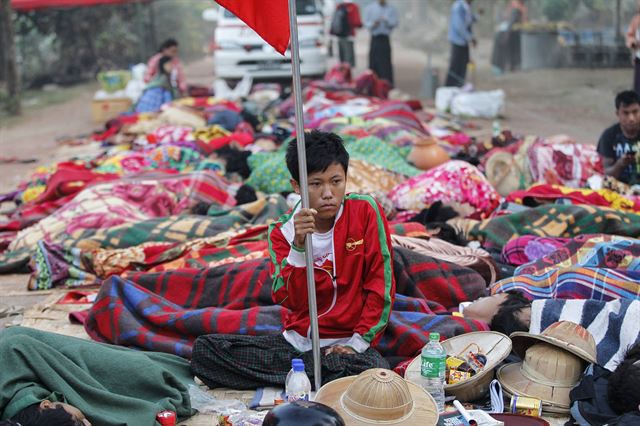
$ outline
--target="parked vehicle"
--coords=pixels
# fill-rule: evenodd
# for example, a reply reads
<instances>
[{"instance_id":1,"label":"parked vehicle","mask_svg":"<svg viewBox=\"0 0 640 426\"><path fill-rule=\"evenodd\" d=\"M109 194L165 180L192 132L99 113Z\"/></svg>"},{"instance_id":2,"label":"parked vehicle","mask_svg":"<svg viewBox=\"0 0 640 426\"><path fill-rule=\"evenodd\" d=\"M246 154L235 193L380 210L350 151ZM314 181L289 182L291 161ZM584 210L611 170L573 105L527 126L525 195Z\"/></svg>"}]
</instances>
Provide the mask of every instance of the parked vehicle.
<instances>
[{"instance_id":1,"label":"parked vehicle","mask_svg":"<svg viewBox=\"0 0 640 426\"><path fill-rule=\"evenodd\" d=\"M288 50L284 58L261 39L255 32L226 9L220 8L216 19L217 23L214 42L214 65L216 77L226 79L239 79L248 74L255 78L278 78L291 76L290 54ZM324 75L327 69L327 52L325 30L325 22L320 7L320 3L315 0L296 0L296 4L298 16L298 36L300 45L301 73L303 77L318 77Z\"/></svg>"}]
</instances>

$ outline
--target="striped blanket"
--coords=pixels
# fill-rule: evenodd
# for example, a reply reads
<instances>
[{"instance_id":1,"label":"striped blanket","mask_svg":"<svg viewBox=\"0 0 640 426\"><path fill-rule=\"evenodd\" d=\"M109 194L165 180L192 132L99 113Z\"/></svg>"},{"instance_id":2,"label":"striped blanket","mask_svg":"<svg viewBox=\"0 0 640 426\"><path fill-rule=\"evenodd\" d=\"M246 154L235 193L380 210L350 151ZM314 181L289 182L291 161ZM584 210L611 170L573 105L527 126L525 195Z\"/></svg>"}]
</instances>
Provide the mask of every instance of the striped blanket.
<instances>
[{"instance_id":1,"label":"striped blanket","mask_svg":"<svg viewBox=\"0 0 640 426\"><path fill-rule=\"evenodd\" d=\"M557 321L566 320L578 323L592 333L597 345L597 358L598 364L612 371L621 360L629 347L640 341L640 301L634 300L619 299L607 302L591 300L538 300L533 302L532 306L530 332L534 334L539 334L550 325Z\"/></svg>"},{"instance_id":2,"label":"striped blanket","mask_svg":"<svg viewBox=\"0 0 640 426\"><path fill-rule=\"evenodd\" d=\"M207 334L263 335L281 333L286 310L272 302L268 259L256 259L207 269L185 269L155 273L133 273L127 280L114 276L105 281L85 323L85 330L96 340L190 357L192 344L196 337ZM482 277L473 270L443 262L399 248L395 253L394 266L396 270L397 294L389 324L377 348L386 357L396 362L415 356L428 341L429 332L438 332L447 337L489 328L484 323L450 315L448 311L462 301L473 300L482 294L485 285Z\"/></svg>"}]
</instances>

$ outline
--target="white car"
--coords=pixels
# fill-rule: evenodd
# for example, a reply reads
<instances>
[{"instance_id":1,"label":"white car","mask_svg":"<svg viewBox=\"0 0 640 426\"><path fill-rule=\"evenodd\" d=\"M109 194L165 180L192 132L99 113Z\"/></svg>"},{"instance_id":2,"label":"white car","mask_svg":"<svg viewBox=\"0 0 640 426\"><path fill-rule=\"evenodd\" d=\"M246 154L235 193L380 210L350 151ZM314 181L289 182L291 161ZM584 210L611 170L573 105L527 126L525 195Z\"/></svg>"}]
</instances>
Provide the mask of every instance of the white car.
<instances>
[{"instance_id":1,"label":"white car","mask_svg":"<svg viewBox=\"0 0 640 426\"><path fill-rule=\"evenodd\" d=\"M240 79L248 75L254 78L282 78L292 76L289 50L284 57L278 53L258 36L255 32L226 9L220 7L216 16L217 26L215 31L214 48L214 65L216 78L225 79ZM296 0L298 19L298 35L300 47L301 73L303 77L321 77L326 72L328 59L326 41L324 19L316 0Z\"/></svg>"}]
</instances>

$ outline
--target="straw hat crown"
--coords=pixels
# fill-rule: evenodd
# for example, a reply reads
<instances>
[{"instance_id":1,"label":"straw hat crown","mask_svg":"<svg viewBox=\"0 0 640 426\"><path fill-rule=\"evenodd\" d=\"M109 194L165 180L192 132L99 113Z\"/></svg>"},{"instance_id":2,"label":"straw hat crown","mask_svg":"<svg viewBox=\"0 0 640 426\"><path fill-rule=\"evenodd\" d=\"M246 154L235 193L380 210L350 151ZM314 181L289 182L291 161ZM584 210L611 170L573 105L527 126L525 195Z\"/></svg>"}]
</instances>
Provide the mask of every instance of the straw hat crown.
<instances>
[{"instance_id":1,"label":"straw hat crown","mask_svg":"<svg viewBox=\"0 0 640 426\"><path fill-rule=\"evenodd\" d=\"M573 387L579 381L583 370L583 361L574 355L558 347L545 343L538 343L527 349L524 361L521 366L521 373L527 378L537 383L553 386Z\"/></svg>"},{"instance_id":2,"label":"straw hat crown","mask_svg":"<svg viewBox=\"0 0 640 426\"><path fill-rule=\"evenodd\" d=\"M586 361L592 363L596 363L596 342L590 332L580 325L569 321L561 321L552 324L545 329L542 333L538 335L522 332L516 332L511 335L513 343L513 349L516 354L523 358L526 351L530 346L541 341L557 346L576 355Z\"/></svg>"},{"instance_id":3,"label":"straw hat crown","mask_svg":"<svg viewBox=\"0 0 640 426\"><path fill-rule=\"evenodd\" d=\"M409 425L436 426L439 418L435 401L422 387L407 381L393 371L384 369L369 369L356 376L350 376L334 380L322 386L317 392L315 401L325 404L337 411L345 421L346 426L368 426L373 424L396 425Z\"/></svg>"},{"instance_id":4,"label":"straw hat crown","mask_svg":"<svg viewBox=\"0 0 640 426\"><path fill-rule=\"evenodd\" d=\"M412 412L414 402L407 384L398 374L386 369L371 369L361 374L358 380L353 381L341 398L342 407L352 416L369 420L396 421L403 419Z\"/></svg>"}]
</instances>

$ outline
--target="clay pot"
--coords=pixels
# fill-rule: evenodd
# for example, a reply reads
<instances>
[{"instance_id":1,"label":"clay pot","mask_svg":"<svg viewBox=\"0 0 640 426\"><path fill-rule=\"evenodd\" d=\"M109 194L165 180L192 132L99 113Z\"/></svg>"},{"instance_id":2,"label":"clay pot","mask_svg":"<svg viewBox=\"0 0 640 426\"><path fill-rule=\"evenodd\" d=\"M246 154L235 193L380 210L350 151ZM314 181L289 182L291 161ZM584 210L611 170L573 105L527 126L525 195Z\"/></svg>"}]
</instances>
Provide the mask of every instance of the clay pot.
<instances>
[{"instance_id":1,"label":"clay pot","mask_svg":"<svg viewBox=\"0 0 640 426\"><path fill-rule=\"evenodd\" d=\"M425 138L415 143L407 159L417 167L422 170L428 170L438 166L450 160L449 156L445 149L438 145L437 140L433 138Z\"/></svg>"}]
</instances>

